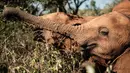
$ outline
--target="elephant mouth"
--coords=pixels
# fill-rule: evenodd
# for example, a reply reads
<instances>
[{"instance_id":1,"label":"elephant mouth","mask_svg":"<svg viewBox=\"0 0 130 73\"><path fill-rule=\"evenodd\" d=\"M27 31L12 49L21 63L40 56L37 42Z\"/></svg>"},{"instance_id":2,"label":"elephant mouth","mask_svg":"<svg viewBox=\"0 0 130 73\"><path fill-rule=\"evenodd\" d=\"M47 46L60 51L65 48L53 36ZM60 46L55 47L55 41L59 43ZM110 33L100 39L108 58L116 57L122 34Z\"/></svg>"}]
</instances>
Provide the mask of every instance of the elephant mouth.
<instances>
[{"instance_id":1,"label":"elephant mouth","mask_svg":"<svg viewBox=\"0 0 130 73\"><path fill-rule=\"evenodd\" d=\"M86 52L87 50L89 54L99 57L106 59L111 59L111 56L100 53L97 51L94 50L97 49L98 45L99 44L93 43L90 44L88 44L85 49L86 49Z\"/></svg>"},{"instance_id":2,"label":"elephant mouth","mask_svg":"<svg viewBox=\"0 0 130 73\"><path fill-rule=\"evenodd\" d=\"M91 50L95 48L97 45L96 43L91 43L93 44L88 44L86 48L87 50Z\"/></svg>"},{"instance_id":3,"label":"elephant mouth","mask_svg":"<svg viewBox=\"0 0 130 73\"><path fill-rule=\"evenodd\" d=\"M97 48L97 44L95 43L92 43L84 45L81 46L85 49L83 50L89 50L90 51L94 49L96 46Z\"/></svg>"}]
</instances>

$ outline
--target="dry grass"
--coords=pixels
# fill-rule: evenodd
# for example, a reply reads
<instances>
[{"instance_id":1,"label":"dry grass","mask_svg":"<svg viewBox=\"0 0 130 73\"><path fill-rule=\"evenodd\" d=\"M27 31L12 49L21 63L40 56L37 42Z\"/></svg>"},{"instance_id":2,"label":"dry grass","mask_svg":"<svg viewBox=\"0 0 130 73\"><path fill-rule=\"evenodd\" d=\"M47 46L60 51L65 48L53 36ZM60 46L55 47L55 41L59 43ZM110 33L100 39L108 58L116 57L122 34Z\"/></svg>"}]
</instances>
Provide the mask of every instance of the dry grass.
<instances>
[{"instance_id":1,"label":"dry grass","mask_svg":"<svg viewBox=\"0 0 130 73\"><path fill-rule=\"evenodd\" d=\"M61 52L61 49L57 48L52 47L54 46L49 45L49 48L46 43L38 42L33 40L34 38L34 32L33 32L31 27L24 23L20 21L13 21L18 19L16 18L14 19L9 21L8 19L8 21L4 19L0 18L0 71L1 69L0 73L1 73L2 69L6 68L6 64L7 65L9 73L81 73L80 65L83 60L82 57L82 52L69 53Z\"/></svg>"}]
</instances>

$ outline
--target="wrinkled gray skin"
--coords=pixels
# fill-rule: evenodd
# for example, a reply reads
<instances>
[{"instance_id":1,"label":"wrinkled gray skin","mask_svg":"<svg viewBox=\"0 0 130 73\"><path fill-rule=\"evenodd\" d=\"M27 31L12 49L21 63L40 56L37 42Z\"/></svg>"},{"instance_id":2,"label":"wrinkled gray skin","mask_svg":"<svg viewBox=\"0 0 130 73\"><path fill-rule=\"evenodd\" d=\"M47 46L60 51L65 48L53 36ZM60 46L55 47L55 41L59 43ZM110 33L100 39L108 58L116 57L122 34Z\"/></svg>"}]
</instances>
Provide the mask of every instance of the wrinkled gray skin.
<instances>
[{"instance_id":1,"label":"wrinkled gray skin","mask_svg":"<svg viewBox=\"0 0 130 73\"><path fill-rule=\"evenodd\" d=\"M108 14L102 15L88 22L78 26L64 25L66 24L57 23L48 19L42 19L41 17L35 16L32 15L24 12L18 9L8 7L6 8L5 8L3 12L3 16L6 16L10 14L14 14L18 16L22 19L28 22L33 24L37 27L43 28L46 29L63 34L64 34L70 37L76 41L82 46L90 50L90 53L98 56L104 59L111 59L119 55L120 54L127 48L130 41L130 28L129 17L128 19L125 15L118 12L114 11Z\"/></svg>"}]
</instances>

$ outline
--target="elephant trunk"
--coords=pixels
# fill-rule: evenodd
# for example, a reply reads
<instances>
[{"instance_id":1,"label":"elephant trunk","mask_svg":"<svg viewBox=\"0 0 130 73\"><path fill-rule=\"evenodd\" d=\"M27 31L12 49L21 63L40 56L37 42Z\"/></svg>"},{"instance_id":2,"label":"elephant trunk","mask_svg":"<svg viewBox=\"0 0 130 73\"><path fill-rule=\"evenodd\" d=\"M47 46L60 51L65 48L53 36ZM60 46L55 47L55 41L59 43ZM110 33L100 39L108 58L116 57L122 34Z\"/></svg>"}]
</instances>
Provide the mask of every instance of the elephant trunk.
<instances>
[{"instance_id":1,"label":"elephant trunk","mask_svg":"<svg viewBox=\"0 0 130 73\"><path fill-rule=\"evenodd\" d=\"M27 22L32 24L37 27L43 28L49 30L60 33L60 34L64 34L71 37L72 38L74 38L77 32L78 31L79 31L81 27L79 26L66 25L66 24L57 23L48 19L43 19L39 16L35 16L23 11L22 11L19 9L14 8L10 7L6 7L3 12L3 15L4 17L10 15L15 15L19 17L21 19Z\"/></svg>"}]
</instances>

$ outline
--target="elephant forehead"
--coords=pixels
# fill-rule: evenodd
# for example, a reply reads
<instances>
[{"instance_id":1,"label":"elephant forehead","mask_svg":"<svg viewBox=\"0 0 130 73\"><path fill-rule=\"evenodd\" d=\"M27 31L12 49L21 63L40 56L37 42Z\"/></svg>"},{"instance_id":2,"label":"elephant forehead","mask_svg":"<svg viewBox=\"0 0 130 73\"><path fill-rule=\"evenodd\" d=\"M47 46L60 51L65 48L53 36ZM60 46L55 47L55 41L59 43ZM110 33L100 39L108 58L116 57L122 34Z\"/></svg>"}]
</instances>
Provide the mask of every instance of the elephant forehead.
<instances>
[{"instance_id":1,"label":"elephant forehead","mask_svg":"<svg viewBox=\"0 0 130 73\"><path fill-rule=\"evenodd\" d=\"M129 19L123 15L117 12L111 12L111 13L100 16L94 19L89 22L84 24L85 25L87 26L85 27L108 27L119 26L126 25L124 26L128 25L129 21Z\"/></svg>"},{"instance_id":2,"label":"elephant forehead","mask_svg":"<svg viewBox=\"0 0 130 73\"><path fill-rule=\"evenodd\" d=\"M86 38L83 39L86 39L87 36L88 39L88 37L95 38L99 35L100 35L99 31L102 30L100 28L104 27L108 29L109 33L109 37L111 37L111 39L117 39L115 38L120 39L118 38L122 37L122 39L127 39L129 35L129 22L128 18L121 14L116 12L113 12L105 15L103 15L92 20L85 24L84 25L84 34L86 34L81 36L84 37Z\"/></svg>"}]
</instances>

